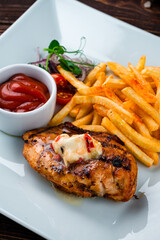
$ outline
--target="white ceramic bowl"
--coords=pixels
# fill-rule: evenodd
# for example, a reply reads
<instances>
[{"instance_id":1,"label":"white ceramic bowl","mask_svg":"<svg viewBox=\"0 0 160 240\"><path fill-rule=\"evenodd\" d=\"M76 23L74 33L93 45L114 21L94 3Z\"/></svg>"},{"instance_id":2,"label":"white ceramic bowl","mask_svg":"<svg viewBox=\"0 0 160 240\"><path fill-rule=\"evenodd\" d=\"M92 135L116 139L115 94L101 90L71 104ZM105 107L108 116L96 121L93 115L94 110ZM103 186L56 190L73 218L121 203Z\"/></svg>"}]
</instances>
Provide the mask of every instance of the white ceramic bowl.
<instances>
[{"instance_id":1,"label":"white ceramic bowl","mask_svg":"<svg viewBox=\"0 0 160 240\"><path fill-rule=\"evenodd\" d=\"M21 113L15 112L11 112L4 110L0 108L0 130L6 133L17 136L21 136L25 131L36 128L42 127L47 125L47 124L51 119L54 113L56 100L56 93L57 91L55 82L50 74L46 71L39 67L28 64L13 64L15 65L10 65L1 69L0 70L0 84L1 84L9 79L13 75L18 73L22 73L29 76L34 78L42 82L47 86L50 93L50 97L46 103L42 106L39 108L32 111Z\"/></svg>"}]
</instances>

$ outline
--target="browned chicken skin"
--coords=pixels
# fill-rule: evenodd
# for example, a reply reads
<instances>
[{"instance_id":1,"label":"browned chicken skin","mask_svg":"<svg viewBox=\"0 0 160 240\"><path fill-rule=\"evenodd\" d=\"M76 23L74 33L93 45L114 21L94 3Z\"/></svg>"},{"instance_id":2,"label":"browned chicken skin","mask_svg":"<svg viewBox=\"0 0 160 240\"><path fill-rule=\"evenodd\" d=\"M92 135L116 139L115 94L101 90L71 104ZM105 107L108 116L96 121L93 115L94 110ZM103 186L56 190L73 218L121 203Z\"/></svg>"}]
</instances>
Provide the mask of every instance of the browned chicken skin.
<instances>
[{"instance_id":1,"label":"browned chicken skin","mask_svg":"<svg viewBox=\"0 0 160 240\"><path fill-rule=\"evenodd\" d=\"M116 136L103 133L92 132L83 130L74 126L70 123L67 122L58 126L30 131L24 134L23 138L25 143L23 152L24 156L32 167L38 172L52 182L58 187L65 192L77 194L78 196L87 197L97 196L102 197L108 197L118 201L128 201L133 195L135 193L137 180L137 165L134 158L126 149L121 141ZM87 132L95 139L101 142L103 148L103 152L99 159L90 159L86 161L82 161L81 163L71 163L68 168L65 166L62 158L58 158L51 145L52 142L59 134L66 133L71 136L75 134L82 134Z\"/></svg>"}]
</instances>

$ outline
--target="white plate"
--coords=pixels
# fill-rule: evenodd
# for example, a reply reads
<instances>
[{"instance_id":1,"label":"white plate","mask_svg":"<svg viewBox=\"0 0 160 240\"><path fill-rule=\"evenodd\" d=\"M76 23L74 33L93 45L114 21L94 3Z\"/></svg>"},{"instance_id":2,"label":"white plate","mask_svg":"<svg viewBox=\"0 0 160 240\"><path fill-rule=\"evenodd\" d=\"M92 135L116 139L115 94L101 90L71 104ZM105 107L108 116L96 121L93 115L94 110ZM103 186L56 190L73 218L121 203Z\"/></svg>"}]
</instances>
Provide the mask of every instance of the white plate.
<instances>
[{"instance_id":1,"label":"white plate","mask_svg":"<svg viewBox=\"0 0 160 240\"><path fill-rule=\"evenodd\" d=\"M78 200L73 204L66 201L53 190L50 183L33 170L30 167L22 155L23 141L19 138L9 136L1 132L0 139L0 207L3 214L48 239L65 240L88 240L107 239L111 240L124 239L130 240L133 239L139 240L146 239L160 239L160 230L159 226L160 212L160 171L159 166L150 168L139 165L138 185L136 194L145 193L139 200L133 199L126 203L120 203L109 200L101 199L88 199ZM69 49L73 49L77 48L81 37L85 36L87 40L85 51L86 55L92 58L101 61L113 60L125 65L129 62L136 64L141 55L147 55L147 64L158 66L160 63L160 38L138 29L86 6L76 1L70 0L39 0L14 24L0 37L0 67L15 63L25 63L36 60L36 49L39 45L41 51L53 39L57 39Z\"/></svg>"}]
</instances>

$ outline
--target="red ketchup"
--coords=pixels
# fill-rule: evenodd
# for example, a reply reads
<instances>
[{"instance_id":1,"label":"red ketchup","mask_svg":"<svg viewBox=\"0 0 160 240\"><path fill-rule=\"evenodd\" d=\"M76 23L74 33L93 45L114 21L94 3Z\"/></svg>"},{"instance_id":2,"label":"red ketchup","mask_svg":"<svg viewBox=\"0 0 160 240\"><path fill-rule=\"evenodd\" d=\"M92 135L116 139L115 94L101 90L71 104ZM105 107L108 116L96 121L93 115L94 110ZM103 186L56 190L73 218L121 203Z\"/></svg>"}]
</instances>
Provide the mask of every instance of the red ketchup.
<instances>
[{"instance_id":1,"label":"red ketchup","mask_svg":"<svg viewBox=\"0 0 160 240\"><path fill-rule=\"evenodd\" d=\"M0 108L1 108L8 111L15 112L26 112L31 111L40 107L44 104L46 103L50 96L48 89L43 83L37 80L25 75L21 73L18 73L10 78L9 80L5 82L0 85Z\"/></svg>"}]
</instances>

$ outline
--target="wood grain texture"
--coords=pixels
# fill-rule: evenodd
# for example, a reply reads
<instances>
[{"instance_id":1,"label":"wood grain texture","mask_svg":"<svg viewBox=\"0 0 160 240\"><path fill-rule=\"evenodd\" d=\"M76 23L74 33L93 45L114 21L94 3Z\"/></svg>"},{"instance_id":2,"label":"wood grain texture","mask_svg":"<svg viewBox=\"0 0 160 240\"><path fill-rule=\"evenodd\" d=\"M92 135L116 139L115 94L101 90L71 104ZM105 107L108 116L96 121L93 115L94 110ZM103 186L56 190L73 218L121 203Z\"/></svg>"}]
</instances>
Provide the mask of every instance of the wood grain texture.
<instances>
[{"instance_id":1,"label":"wood grain texture","mask_svg":"<svg viewBox=\"0 0 160 240\"><path fill-rule=\"evenodd\" d=\"M155 0L153 4L151 9L144 9L144 0L133 0L125 1L119 0L78 0L81 2L101 11L119 19L138 27L154 34L160 36L160 0ZM0 0L0 35L13 23L37 0ZM18 224L7 218L0 214L0 240L28 240L32 239L37 240L37 239L41 240L42 238L36 234Z\"/></svg>"},{"instance_id":2,"label":"wood grain texture","mask_svg":"<svg viewBox=\"0 0 160 240\"><path fill-rule=\"evenodd\" d=\"M3 240L26 240L31 239L38 240L42 240L45 239L41 237L29 230L25 228L13 221L9 219L2 215L0 215L0 239Z\"/></svg>"},{"instance_id":3,"label":"wood grain texture","mask_svg":"<svg viewBox=\"0 0 160 240\"><path fill-rule=\"evenodd\" d=\"M1 34L13 23L31 6L36 0L0 0L0 34Z\"/></svg>"},{"instance_id":4,"label":"wood grain texture","mask_svg":"<svg viewBox=\"0 0 160 240\"><path fill-rule=\"evenodd\" d=\"M128 1L122 0L79 0L79 2L85 3L85 4L95 8L96 9L108 14L121 20L131 24L142 29L154 34L160 36L160 1L158 0L154 2L151 9L148 9L144 8L144 0L140 1L141 0L132 0Z\"/></svg>"}]
</instances>

